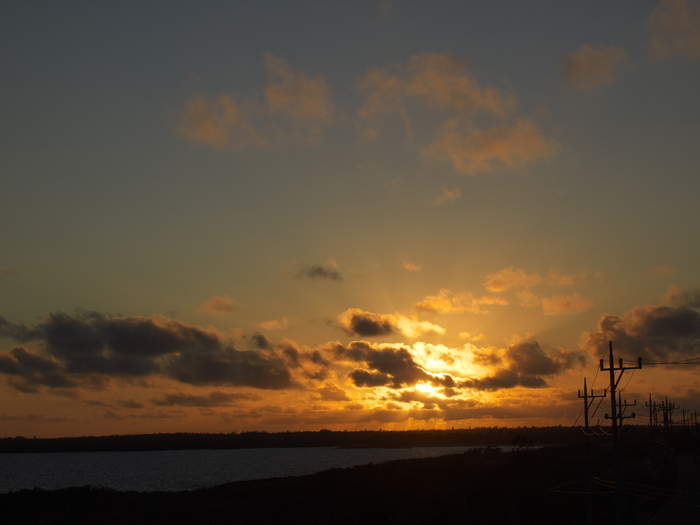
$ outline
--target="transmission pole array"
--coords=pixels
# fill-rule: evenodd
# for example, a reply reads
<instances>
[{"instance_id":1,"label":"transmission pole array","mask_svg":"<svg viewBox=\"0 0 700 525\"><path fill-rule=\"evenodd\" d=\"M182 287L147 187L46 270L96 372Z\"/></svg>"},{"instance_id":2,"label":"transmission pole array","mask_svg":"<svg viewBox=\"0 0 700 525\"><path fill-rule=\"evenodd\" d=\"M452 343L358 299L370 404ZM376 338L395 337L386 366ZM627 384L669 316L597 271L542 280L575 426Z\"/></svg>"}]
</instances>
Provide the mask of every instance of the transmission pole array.
<instances>
[{"instance_id":1,"label":"transmission pole array","mask_svg":"<svg viewBox=\"0 0 700 525\"><path fill-rule=\"evenodd\" d=\"M609 367L605 368L603 359L600 360L600 371L609 371L610 375L610 387L611 409L611 415L606 415L606 419L612 419L612 425L613 439L616 455L619 451L618 446L618 428L622 421L623 417L624 409L630 406L626 402L623 406L621 399L619 402L616 395L617 388L625 370L642 369L642 359L638 357L638 364L635 366L624 366L622 357L619 360L619 365L615 366L612 344L612 340L609 343ZM618 401L621 411L620 415L618 415Z\"/></svg>"},{"instance_id":2,"label":"transmission pole array","mask_svg":"<svg viewBox=\"0 0 700 525\"><path fill-rule=\"evenodd\" d=\"M602 358L600 361L600 371L609 371L610 375L610 386L611 414L605 417L612 420L612 424L613 442L616 479L615 488L615 509L616 523L620 524L624 521L625 507L623 487L623 473L621 465L618 431L624 417L624 410L629 406L626 402L623 404L616 394L617 388L625 370L642 369L642 361L640 357L636 366L624 366L622 357L619 360L619 366L615 365L613 353L612 340L609 343L609 365L606 369ZM620 413L618 416L618 405L620 409Z\"/></svg>"},{"instance_id":3,"label":"transmission pole array","mask_svg":"<svg viewBox=\"0 0 700 525\"><path fill-rule=\"evenodd\" d=\"M588 393L586 379L584 376L584 392L582 396L580 389L578 392L578 398L584 399L584 415L585 425L584 427L587 433L590 429L589 424L589 414L590 408L592 404L596 398L604 398L607 394L607 390L603 390L603 394L595 395L593 390L591 388L590 394Z\"/></svg>"}]
</instances>

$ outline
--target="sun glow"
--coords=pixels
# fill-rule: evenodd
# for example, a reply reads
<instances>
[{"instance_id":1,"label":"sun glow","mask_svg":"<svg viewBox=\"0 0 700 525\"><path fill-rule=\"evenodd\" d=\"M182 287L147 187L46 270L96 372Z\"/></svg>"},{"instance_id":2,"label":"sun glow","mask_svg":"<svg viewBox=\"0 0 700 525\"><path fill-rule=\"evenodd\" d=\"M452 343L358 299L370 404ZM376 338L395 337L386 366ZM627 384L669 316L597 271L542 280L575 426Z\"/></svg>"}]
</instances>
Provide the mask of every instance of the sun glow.
<instances>
[{"instance_id":1,"label":"sun glow","mask_svg":"<svg viewBox=\"0 0 700 525\"><path fill-rule=\"evenodd\" d=\"M418 391L429 394L434 394L435 392L435 388L429 383L417 383L415 387Z\"/></svg>"}]
</instances>

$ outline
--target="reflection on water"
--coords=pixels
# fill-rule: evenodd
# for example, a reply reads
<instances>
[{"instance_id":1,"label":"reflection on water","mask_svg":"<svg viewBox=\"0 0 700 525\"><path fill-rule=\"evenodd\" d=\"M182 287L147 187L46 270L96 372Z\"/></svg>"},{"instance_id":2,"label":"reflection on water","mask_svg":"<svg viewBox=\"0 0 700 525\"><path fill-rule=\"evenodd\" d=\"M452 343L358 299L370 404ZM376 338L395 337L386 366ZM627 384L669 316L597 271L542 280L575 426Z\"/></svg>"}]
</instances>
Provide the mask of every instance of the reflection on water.
<instances>
[{"instance_id":1,"label":"reflection on water","mask_svg":"<svg viewBox=\"0 0 700 525\"><path fill-rule=\"evenodd\" d=\"M171 491L190 490L235 481L311 474L332 468L342 468L397 459L432 457L463 452L473 447L424 447L392 449L382 448L343 449L331 447L311 448L283 448L216 450L178 450L138 452L105 452L0 454L0 493L35 487L53 489L89 485L120 490L151 491Z\"/></svg>"}]
</instances>

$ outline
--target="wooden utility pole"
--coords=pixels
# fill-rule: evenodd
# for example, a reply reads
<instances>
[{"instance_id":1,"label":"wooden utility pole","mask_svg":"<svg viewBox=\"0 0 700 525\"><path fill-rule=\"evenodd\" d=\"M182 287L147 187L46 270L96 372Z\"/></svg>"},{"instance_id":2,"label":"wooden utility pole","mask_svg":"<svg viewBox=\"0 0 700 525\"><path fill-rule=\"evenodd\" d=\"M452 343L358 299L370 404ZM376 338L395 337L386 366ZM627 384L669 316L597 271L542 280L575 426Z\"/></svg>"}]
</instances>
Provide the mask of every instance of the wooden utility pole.
<instances>
[{"instance_id":1,"label":"wooden utility pole","mask_svg":"<svg viewBox=\"0 0 700 525\"><path fill-rule=\"evenodd\" d=\"M619 428L618 421L616 391L625 370L638 369L642 369L642 361L640 356L637 366L624 366L622 357L619 360L619 365L615 366L612 343L610 340L609 345L609 367L605 368L603 359L600 360L600 371L609 371L610 375L610 383L611 415L606 415L606 419L612 419L612 426L613 442L616 479L615 488L615 509L616 523L621 524L624 520L625 510L623 486L623 473L621 468L619 440L618 432ZM627 406L620 403L621 409Z\"/></svg>"},{"instance_id":2,"label":"wooden utility pole","mask_svg":"<svg viewBox=\"0 0 700 525\"><path fill-rule=\"evenodd\" d=\"M626 408L637 405L636 398L632 404L627 403L627 401L622 401L620 392L618 392L618 412L619 426L621 429L624 419L632 418L636 418L636 413L633 413L629 416L625 416L624 413Z\"/></svg>"},{"instance_id":3,"label":"wooden utility pole","mask_svg":"<svg viewBox=\"0 0 700 525\"><path fill-rule=\"evenodd\" d=\"M604 390L603 394L595 395L593 390L591 388L590 394L588 394L586 379L584 377L584 385L583 396L580 390L578 392L578 398L584 399L584 419L585 423L584 427L587 432L589 431L589 412L593 402L595 398L604 398L607 394L607 390Z\"/></svg>"},{"instance_id":4,"label":"wooden utility pole","mask_svg":"<svg viewBox=\"0 0 700 525\"><path fill-rule=\"evenodd\" d=\"M660 405L655 402L656 401L652 402L651 394L649 394L649 401L645 404L649 409L649 427L654 427L658 426L658 413L661 409Z\"/></svg>"},{"instance_id":5,"label":"wooden utility pole","mask_svg":"<svg viewBox=\"0 0 700 525\"><path fill-rule=\"evenodd\" d=\"M595 395L593 389L588 393L586 378L584 376L584 384L583 395L578 390L578 397L584 399L584 411L585 445L586 458L588 471L586 478L587 506L587 524L592 525L593 508L592 501L592 468L590 462L589 410L593 402L597 398L602 398L606 397L607 390L604 390L603 394Z\"/></svg>"},{"instance_id":6,"label":"wooden utility pole","mask_svg":"<svg viewBox=\"0 0 700 525\"><path fill-rule=\"evenodd\" d=\"M610 386L609 388L611 400L611 415L606 415L606 419L612 419L613 442L616 455L619 453L618 442L618 421L616 391L625 370L642 369L642 361L640 356L637 366L624 366L622 357L619 360L619 365L615 366L612 343L610 340L609 345L609 367L605 368L603 359L600 360L600 371L609 371L610 375ZM619 372L619 376L616 377L616 372Z\"/></svg>"}]
</instances>

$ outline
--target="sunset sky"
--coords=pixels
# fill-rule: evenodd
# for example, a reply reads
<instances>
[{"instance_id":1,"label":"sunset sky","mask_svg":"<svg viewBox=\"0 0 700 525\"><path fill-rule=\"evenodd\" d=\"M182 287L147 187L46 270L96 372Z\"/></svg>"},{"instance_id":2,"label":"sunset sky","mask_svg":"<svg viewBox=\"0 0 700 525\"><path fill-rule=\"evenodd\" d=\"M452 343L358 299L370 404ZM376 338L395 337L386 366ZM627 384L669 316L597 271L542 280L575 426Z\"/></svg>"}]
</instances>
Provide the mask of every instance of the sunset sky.
<instances>
[{"instance_id":1,"label":"sunset sky","mask_svg":"<svg viewBox=\"0 0 700 525\"><path fill-rule=\"evenodd\" d=\"M700 411L700 366L649 364L700 358L700 0L399 1L344 2L18 2L5 3L0 25L2 67L0 233L0 436L68 436L124 433L453 428L473 426L580 424L582 379L601 393L609 378L596 370L612 339L617 358L646 360L643 370L625 373L623 399L643 405L649 395Z\"/></svg>"}]
</instances>

